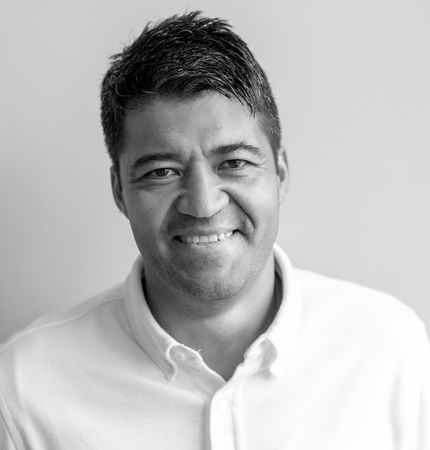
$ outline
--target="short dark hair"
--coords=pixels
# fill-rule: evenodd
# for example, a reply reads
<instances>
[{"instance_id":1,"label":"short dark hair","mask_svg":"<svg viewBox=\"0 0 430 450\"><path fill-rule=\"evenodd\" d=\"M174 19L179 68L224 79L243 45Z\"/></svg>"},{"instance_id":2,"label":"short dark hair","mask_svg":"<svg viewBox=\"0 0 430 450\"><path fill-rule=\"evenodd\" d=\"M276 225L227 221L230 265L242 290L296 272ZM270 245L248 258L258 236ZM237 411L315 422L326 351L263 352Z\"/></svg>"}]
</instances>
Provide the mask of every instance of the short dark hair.
<instances>
[{"instance_id":1,"label":"short dark hair","mask_svg":"<svg viewBox=\"0 0 430 450\"><path fill-rule=\"evenodd\" d=\"M138 38L121 52L112 56L112 61L101 85L101 119L106 145L113 164L118 170L118 160L123 150L124 138L124 121L127 109L143 106L155 100L175 100L188 99L209 91L217 92L229 98L234 97L249 107L251 115L259 118L261 126L269 141L277 164L277 155L281 139L281 131L277 107L266 75L244 41L231 30L231 26L223 19L202 17L200 10L182 15L175 15L159 22L155 25L148 24Z\"/></svg>"}]
</instances>

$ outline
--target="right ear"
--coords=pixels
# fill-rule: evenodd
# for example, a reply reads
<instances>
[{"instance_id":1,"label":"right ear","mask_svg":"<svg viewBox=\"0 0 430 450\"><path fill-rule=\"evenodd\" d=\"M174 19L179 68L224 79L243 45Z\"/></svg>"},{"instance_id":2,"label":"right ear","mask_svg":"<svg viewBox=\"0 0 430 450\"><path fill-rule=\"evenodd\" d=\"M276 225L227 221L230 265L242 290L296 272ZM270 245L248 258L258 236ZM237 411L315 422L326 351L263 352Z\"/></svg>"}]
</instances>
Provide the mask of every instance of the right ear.
<instances>
[{"instance_id":1,"label":"right ear","mask_svg":"<svg viewBox=\"0 0 430 450\"><path fill-rule=\"evenodd\" d=\"M114 199L117 206L124 215L128 218L128 216L123 196L123 190L121 181L120 176L119 169L113 165L110 170L111 176L111 185Z\"/></svg>"}]
</instances>

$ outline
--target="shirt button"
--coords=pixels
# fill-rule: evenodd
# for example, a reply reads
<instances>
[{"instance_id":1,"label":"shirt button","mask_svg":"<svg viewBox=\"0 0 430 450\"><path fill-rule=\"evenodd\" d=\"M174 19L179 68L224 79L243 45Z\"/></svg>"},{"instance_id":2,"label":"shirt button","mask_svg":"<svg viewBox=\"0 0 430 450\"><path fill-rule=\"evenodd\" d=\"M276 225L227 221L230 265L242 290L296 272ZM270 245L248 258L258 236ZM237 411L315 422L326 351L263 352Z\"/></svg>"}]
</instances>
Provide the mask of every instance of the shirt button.
<instances>
[{"instance_id":1,"label":"shirt button","mask_svg":"<svg viewBox=\"0 0 430 450\"><path fill-rule=\"evenodd\" d=\"M173 371L173 365L171 363L167 362L165 363L165 367L168 373L174 372Z\"/></svg>"},{"instance_id":2,"label":"shirt button","mask_svg":"<svg viewBox=\"0 0 430 450\"><path fill-rule=\"evenodd\" d=\"M189 360L189 364L193 367L198 368L201 364L201 360L199 360L196 356L192 356Z\"/></svg>"},{"instance_id":3,"label":"shirt button","mask_svg":"<svg viewBox=\"0 0 430 450\"><path fill-rule=\"evenodd\" d=\"M222 413L226 412L228 408L228 404L226 400L225 399L221 399L223 400L218 401L217 405L218 411Z\"/></svg>"},{"instance_id":4,"label":"shirt button","mask_svg":"<svg viewBox=\"0 0 430 450\"><path fill-rule=\"evenodd\" d=\"M173 354L175 355L173 355L176 360L181 361L185 361L186 357L185 353L181 351L178 351Z\"/></svg>"}]
</instances>

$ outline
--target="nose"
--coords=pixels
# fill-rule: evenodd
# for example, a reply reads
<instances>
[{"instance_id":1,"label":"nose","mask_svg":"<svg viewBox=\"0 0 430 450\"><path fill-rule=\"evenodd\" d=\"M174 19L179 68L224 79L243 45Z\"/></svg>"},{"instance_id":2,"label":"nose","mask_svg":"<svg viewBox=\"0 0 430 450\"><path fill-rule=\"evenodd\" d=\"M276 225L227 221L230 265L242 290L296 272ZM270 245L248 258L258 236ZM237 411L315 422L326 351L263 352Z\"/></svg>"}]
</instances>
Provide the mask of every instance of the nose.
<instances>
[{"instance_id":1,"label":"nose","mask_svg":"<svg viewBox=\"0 0 430 450\"><path fill-rule=\"evenodd\" d=\"M194 169L183 178L183 182L180 194L176 202L176 208L180 213L202 218L209 218L226 207L229 202L229 198L228 193L223 190L223 182L215 172L208 168L199 167Z\"/></svg>"}]
</instances>

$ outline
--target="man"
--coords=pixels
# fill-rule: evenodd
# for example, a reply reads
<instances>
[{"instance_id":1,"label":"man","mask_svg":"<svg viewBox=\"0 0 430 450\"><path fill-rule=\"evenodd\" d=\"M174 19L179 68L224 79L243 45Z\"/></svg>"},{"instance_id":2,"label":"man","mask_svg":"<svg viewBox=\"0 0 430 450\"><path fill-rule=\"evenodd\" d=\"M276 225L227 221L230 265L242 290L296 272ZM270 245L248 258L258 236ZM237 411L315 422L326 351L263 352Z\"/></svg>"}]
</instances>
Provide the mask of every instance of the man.
<instances>
[{"instance_id":1,"label":"man","mask_svg":"<svg viewBox=\"0 0 430 450\"><path fill-rule=\"evenodd\" d=\"M8 341L0 350L0 449L282 449L409 449L430 449L430 350L423 324L408 308L387 295L360 286L293 269L283 251L274 244L278 226L279 206L286 194L288 175L285 151L280 144L280 129L277 109L266 76L243 41L222 21L193 13L170 18L144 30L139 38L115 57L102 83L102 123L112 163L112 186L116 204L129 220L141 254L124 283L76 307L42 319Z\"/></svg>"}]
</instances>

